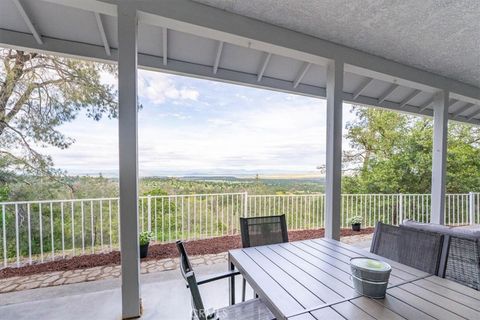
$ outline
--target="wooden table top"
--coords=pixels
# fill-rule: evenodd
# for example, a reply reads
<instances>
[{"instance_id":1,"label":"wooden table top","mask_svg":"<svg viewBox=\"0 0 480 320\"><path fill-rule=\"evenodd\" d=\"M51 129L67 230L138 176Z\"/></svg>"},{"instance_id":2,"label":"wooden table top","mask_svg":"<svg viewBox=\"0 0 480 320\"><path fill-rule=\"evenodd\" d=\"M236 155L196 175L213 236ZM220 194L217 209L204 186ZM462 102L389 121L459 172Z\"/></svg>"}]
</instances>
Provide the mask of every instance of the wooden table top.
<instances>
[{"instance_id":1,"label":"wooden table top","mask_svg":"<svg viewBox=\"0 0 480 320\"><path fill-rule=\"evenodd\" d=\"M346 244L333 240L323 238L233 250L228 253L230 262L242 273L254 290L270 309L278 319L306 320L323 319L480 319L480 292L474 290L445 279L430 275L424 272ZM360 295L353 289L349 262L352 257L369 257L385 261L393 266L385 299L375 300Z\"/></svg>"}]
</instances>

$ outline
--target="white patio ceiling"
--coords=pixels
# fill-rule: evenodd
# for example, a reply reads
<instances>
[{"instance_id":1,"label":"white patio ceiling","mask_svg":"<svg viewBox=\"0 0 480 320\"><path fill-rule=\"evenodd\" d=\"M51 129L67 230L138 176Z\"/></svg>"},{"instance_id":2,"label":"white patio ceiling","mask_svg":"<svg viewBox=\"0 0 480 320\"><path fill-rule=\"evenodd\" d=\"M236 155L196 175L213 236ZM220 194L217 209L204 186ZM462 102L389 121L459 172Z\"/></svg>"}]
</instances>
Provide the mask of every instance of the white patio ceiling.
<instances>
[{"instance_id":1,"label":"white patio ceiling","mask_svg":"<svg viewBox=\"0 0 480 320\"><path fill-rule=\"evenodd\" d=\"M424 70L418 69L419 63L413 58L411 65L403 64L286 29L186 0L166 1L154 5L148 0L140 3L138 36L139 65L145 68L301 94L310 96L325 97L327 60L342 54L345 61L344 100L348 102L370 105L417 114L432 115L433 94L440 89L450 90L449 119L480 125L480 85L476 83L479 78L480 48L476 52L478 60L472 62L472 51L464 62L462 56L450 58L456 66L471 65L467 73L458 73L449 66L426 66ZM114 0L97 1L93 0L0 0L0 45L19 48L27 48L106 61L115 61L117 56L117 14ZM229 10L247 14L274 23L283 24L281 17L293 2L283 1L278 11L265 9L273 2L265 1L209 1L201 0ZM468 34L480 19L476 18L473 25L464 20L465 29ZM288 26L303 31L291 16ZM473 38L469 45L474 49L480 40ZM440 61L445 54L439 51L439 59L428 60ZM333 1L322 1L328 6L333 7ZM348 42L345 33L338 38ZM258 3L258 12L251 10ZM305 40L312 42L305 48ZM398 46L402 46L402 39L398 40ZM311 5L314 1L302 1ZM337 33L349 30L337 29ZM276 11L278 20L273 19ZM244 26L252 26L249 31ZM395 55L395 47L390 52Z\"/></svg>"}]
</instances>

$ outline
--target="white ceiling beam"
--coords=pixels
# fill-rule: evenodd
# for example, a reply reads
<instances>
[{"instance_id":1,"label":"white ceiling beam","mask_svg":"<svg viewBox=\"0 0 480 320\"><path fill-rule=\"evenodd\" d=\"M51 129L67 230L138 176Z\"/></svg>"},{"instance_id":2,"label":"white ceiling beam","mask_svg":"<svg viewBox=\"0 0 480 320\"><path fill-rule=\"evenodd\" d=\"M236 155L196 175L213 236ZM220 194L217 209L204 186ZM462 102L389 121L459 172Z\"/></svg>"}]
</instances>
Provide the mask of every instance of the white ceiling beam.
<instances>
[{"instance_id":1,"label":"white ceiling beam","mask_svg":"<svg viewBox=\"0 0 480 320\"><path fill-rule=\"evenodd\" d=\"M451 107L458 102L459 102L458 100L454 99L453 99L449 96L450 98L448 104L448 108L447 108L448 110L446 111L450 110Z\"/></svg>"},{"instance_id":2,"label":"white ceiling beam","mask_svg":"<svg viewBox=\"0 0 480 320\"><path fill-rule=\"evenodd\" d=\"M452 114L453 119L455 119L459 116L464 112L468 110L469 109L475 105L472 103L468 103L458 109L457 111Z\"/></svg>"},{"instance_id":3,"label":"white ceiling beam","mask_svg":"<svg viewBox=\"0 0 480 320\"><path fill-rule=\"evenodd\" d=\"M404 99L400 104L400 108L402 108L408 104L410 102L423 91L416 89L418 90L415 90Z\"/></svg>"},{"instance_id":4,"label":"white ceiling beam","mask_svg":"<svg viewBox=\"0 0 480 320\"><path fill-rule=\"evenodd\" d=\"M398 84L392 84L378 99L378 104L380 104L384 102L399 86Z\"/></svg>"},{"instance_id":5,"label":"white ceiling beam","mask_svg":"<svg viewBox=\"0 0 480 320\"><path fill-rule=\"evenodd\" d=\"M263 77L261 82L257 81L257 75L243 72L223 69L219 68L216 75L212 73L212 67L199 64L169 59L168 65L163 65L163 57L146 54L138 53L138 66L143 69L157 71L203 79L213 80L258 88L268 89L281 92L289 93L318 98L326 98L325 88L304 84L300 84L297 88L293 88L291 81L278 79L269 77ZM72 42L59 39L44 37L49 41L42 45L38 45L30 34L8 30L0 29L0 46L12 48L33 48L34 51L58 55L66 57L91 60L106 63L116 63L118 56L118 50L115 48L111 48L111 56L107 56L103 46L76 42Z\"/></svg>"},{"instance_id":6,"label":"white ceiling beam","mask_svg":"<svg viewBox=\"0 0 480 320\"><path fill-rule=\"evenodd\" d=\"M361 84L355 91L353 94L353 99L357 99L371 83L372 83L374 79L370 78L366 78Z\"/></svg>"},{"instance_id":7,"label":"white ceiling beam","mask_svg":"<svg viewBox=\"0 0 480 320\"><path fill-rule=\"evenodd\" d=\"M449 105L448 110L450 110L450 108L454 105L459 102L458 100L454 99L450 99L449 101Z\"/></svg>"},{"instance_id":8,"label":"white ceiling beam","mask_svg":"<svg viewBox=\"0 0 480 320\"><path fill-rule=\"evenodd\" d=\"M106 53L109 57L111 54L110 47L106 35L104 27L102 20L101 14L96 12L94 12L97 24L101 39L103 43L105 50Z\"/></svg>"},{"instance_id":9,"label":"white ceiling beam","mask_svg":"<svg viewBox=\"0 0 480 320\"><path fill-rule=\"evenodd\" d=\"M434 100L433 98L432 98L428 100L422 105L418 107L420 108L418 108L420 113L424 112L427 109L433 104Z\"/></svg>"},{"instance_id":10,"label":"white ceiling beam","mask_svg":"<svg viewBox=\"0 0 480 320\"><path fill-rule=\"evenodd\" d=\"M20 0L12 0L13 4L14 3L23 19L25 23L35 39L38 44L42 45L43 43L42 36L41 38L40 34L32 22L30 18L24 8Z\"/></svg>"},{"instance_id":11,"label":"white ceiling beam","mask_svg":"<svg viewBox=\"0 0 480 320\"><path fill-rule=\"evenodd\" d=\"M345 71L357 73L374 78L390 82L396 81L401 85L428 92L435 92L439 89L446 90L480 100L480 91L478 86L471 85L381 57L271 24L236 14L217 8L189 0L163 0L161 1L137 1L139 15L144 23L166 26L176 30L241 46L288 57L303 61L324 65L331 59L341 59L346 62ZM109 3L118 3L122 0L102 0ZM371 75L365 74L372 71Z\"/></svg>"},{"instance_id":12,"label":"white ceiling beam","mask_svg":"<svg viewBox=\"0 0 480 320\"><path fill-rule=\"evenodd\" d=\"M43 0L43 1L52 3L66 6L74 8L97 12L106 15L113 16L117 16L117 9L116 5L112 3L108 3L96 0Z\"/></svg>"},{"instance_id":13,"label":"white ceiling beam","mask_svg":"<svg viewBox=\"0 0 480 320\"><path fill-rule=\"evenodd\" d=\"M305 62L304 62L297 75L293 83L293 87L295 88L299 85L306 74L311 66L311 63Z\"/></svg>"},{"instance_id":14,"label":"white ceiling beam","mask_svg":"<svg viewBox=\"0 0 480 320\"><path fill-rule=\"evenodd\" d=\"M257 76L257 80L259 83L262 79L267 67L272 55L271 53L264 52L264 57L260 66Z\"/></svg>"},{"instance_id":15,"label":"white ceiling beam","mask_svg":"<svg viewBox=\"0 0 480 320\"><path fill-rule=\"evenodd\" d=\"M479 109L475 111L468 116L467 120L469 120L469 121L474 119L476 116L480 114L480 107Z\"/></svg>"},{"instance_id":16,"label":"white ceiling beam","mask_svg":"<svg viewBox=\"0 0 480 320\"><path fill-rule=\"evenodd\" d=\"M172 59L169 59L168 65L163 65L158 58L150 55L139 54L139 64L144 69L159 71L180 75L209 80L215 80L228 83L239 84L244 86L267 89L285 93L298 94L305 96L320 98L325 98L325 88L304 84L300 84L294 89L291 81L267 77L263 77L261 82L257 82L257 75L253 74L219 68L216 74L212 74L212 67L199 64L185 62Z\"/></svg>"},{"instance_id":17,"label":"white ceiling beam","mask_svg":"<svg viewBox=\"0 0 480 320\"><path fill-rule=\"evenodd\" d=\"M380 105L377 104L377 99L360 95L357 99L353 100L353 94L344 92L343 100L346 102L357 104L361 104L367 106L377 107L388 110L392 110L415 115L424 115L431 116L432 112L428 110L424 112L420 113L417 107L412 106L408 105L403 108L400 108L400 104L396 102L393 102L386 100Z\"/></svg>"},{"instance_id":18,"label":"white ceiling beam","mask_svg":"<svg viewBox=\"0 0 480 320\"><path fill-rule=\"evenodd\" d=\"M160 0L158 1L137 1L136 5L139 11L139 22L162 27L241 46L325 66L332 59L338 58L345 61L345 71L355 73L388 82L396 83L400 85L433 93L441 89L450 91L452 96L460 95L472 100L461 100L477 104L480 99L480 87L468 84L433 73L358 50L294 31L189 0ZM104 13L115 15L114 5L124 2L123 0L44 0L87 10L100 10Z\"/></svg>"},{"instance_id":19,"label":"white ceiling beam","mask_svg":"<svg viewBox=\"0 0 480 320\"><path fill-rule=\"evenodd\" d=\"M448 109L449 110L456 104L459 102L462 102L456 99L451 98L450 101L450 103Z\"/></svg>"},{"instance_id":20,"label":"white ceiling beam","mask_svg":"<svg viewBox=\"0 0 480 320\"><path fill-rule=\"evenodd\" d=\"M473 99L472 97L468 97L466 96L453 93L452 94L451 92L450 97L463 102L476 104L480 104L480 100L478 99Z\"/></svg>"},{"instance_id":21,"label":"white ceiling beam","mask_svg":"<svg viewBox=\"0 0 480 320\"><path fill-rule=\"evenodd\" d=\"M186 76L254 87L318 98L326 98L325 88L300 83L297 88L293 88L292 82L268 77L263 77L261 82L258 82L258 75L229 70L219 69L216 75L211 72L213 67L173 60L167 66L163 64L162 57L139 53L139 68L155 71L159 71ZM74 58L90 60L107 63L116 63L118 52L116 48L111 48L111 56L107 56L103 46L63 40L44 36L46 42L40 46L30 34L8 30L0 29L0 46L25 50L28 49L40 52ZM372 106L419 115L432 116L432 111L424 109L420 112L419 108L410 106L400 109L398 103L385 101L380 105L377 98L372 98L360 96L354 101L351 93L344 93L344 100L348 102ZM480 119L469 119L465 117L459 117L458 122L469 123L480 126Z\"/></svg>"},{"instance_id":22,"label":"white ceiling beam","mask_svg":"<svg viewBox=\"0 0 480 320\"><path fill-rule=\"evenodd\" d=\"M162 27L162 40L163 54L162 52L163 60L163 64L166 65L167 65L168 61L168 30L165 26L163 29Z\"/></svg>"},{"instance_id":23,"label":"white ceiling beam","mask_svg":"<svg viewBox=\"0 0 480 320\"><path fill-rule=\"evenodd\" d=\"M220 63L222 51L223 49L224 43L223 41L219 41L217 49L216 57L214 62L213 69L213 73L216 74Z\"/></svg>"},{"instance_id":24,"label":"white ceiling beam","mask_svg":"<svg viewBox=\"0 0 480 320\"><path fill-rule=\"evenodd\" d=\"M376 107L387 110L393 110L417 116L420 115L431 117L433 116L433 110L429 109L429 110L425 109L420 112L419 108L409 105L402 108L399 107L399 103L388 101L384 101L381 106L377 104L377 99L369 97L361 96L354 100L352 98L352 94L344 92L344 96L343 97L345 102L363 105L367 107ZM450 114L448 119L454 120L461 123L468 123L480 126L480 119L473 119L468 120L467 117L461 117L458 119L454 119ZM429 101L431 106L433 102Z\"/></svg>"},{"instance_id":25,"label":"white ceiling beam","mask_svg":"<svg viewBox=\"0 0 480 320\"><path fill-rule=\"evenodd\" d=\"M424 104L418 107L419 111L422 112L432 105L434 101L434 99L432 98L428 100L424 103ZM458 101L454 99L450 99L449 104L449 108Z\"/></svg>"}]
</instances>

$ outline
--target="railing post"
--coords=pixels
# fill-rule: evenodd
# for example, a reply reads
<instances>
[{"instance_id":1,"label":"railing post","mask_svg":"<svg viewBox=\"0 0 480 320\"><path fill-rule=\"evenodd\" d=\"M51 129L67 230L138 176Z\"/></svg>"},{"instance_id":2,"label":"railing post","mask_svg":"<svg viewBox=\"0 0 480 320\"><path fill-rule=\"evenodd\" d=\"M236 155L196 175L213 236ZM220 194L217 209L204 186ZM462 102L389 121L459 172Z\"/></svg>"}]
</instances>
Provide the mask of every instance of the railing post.
<instances>
[{"instance_id":1,"label":"railing post","mask_svg":"<svg viewBox=\"0 0 480 320\"><path fill-rule=\"evenodd\" d=\"M469 224L472 225L475 223L474 208L474 194L473 192L469 192L469 198L468 196L469 202Z\"/></svg>"},{"instance_id":2,"label":"railing post","mask_svg":"<svg viewBox=\"0 0 480 320\"><path fill-rule=\"evenodd\" d=\"M245 192L244 195L244 217L248 217L248 192Z\"/></svg>"},{"instance_id":3,"label":"railing post","mask_svg":"<svg viewBox=\"0 0 480 320\"><path fill-rule=\"evenodd\" d=\"M150 232L152 231L151 226L151 195L148 195L147 198L147 220L148 218L147 224L147 228L148 232Z\"/></svg>"},{"instance_id":4,"label":"railing post","mask_svg":"<svg viewBox=\"0 0 480 320\"><path fill-rule=\"evenodd\" d=\"M401 192L399 195L399 211L398 218L399 216L397 223L399 226L403 221L404 217L403 206L403 195Z\"/></svg>"}]
</instances>

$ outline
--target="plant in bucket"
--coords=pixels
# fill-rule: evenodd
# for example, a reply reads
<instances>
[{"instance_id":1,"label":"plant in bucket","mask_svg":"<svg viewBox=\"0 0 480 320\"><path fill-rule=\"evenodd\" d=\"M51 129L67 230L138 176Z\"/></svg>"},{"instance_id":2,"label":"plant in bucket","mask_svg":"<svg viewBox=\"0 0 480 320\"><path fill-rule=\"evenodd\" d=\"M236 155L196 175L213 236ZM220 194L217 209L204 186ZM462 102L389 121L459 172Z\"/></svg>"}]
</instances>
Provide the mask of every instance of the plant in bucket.
<instances>
[{"instance_id":1,"label":"plant in bucket","mask_svg":"<svg viewBox=\"0 0 480 320\"><path fill-rule=\"evenodd\" d=\"M352 275L351 275L355 290L359 293L366 296L377 299L381 299L385 297L386 291L391 270L391 266L387 263L379 260L362 257L357 257L350 260L351 271Z\"/></svg>"},{"instance_id":2,"label":"plant in bucket","mask_svg":"<svg viewBox=\"0 0 480 320\"><path fill-rule=\"evenodd\" d=\"M360 231L361 227L361 223L363 222L363 217L358 215L352 217L348 220L352 227L352 230L355 231Z\"/></svg>"},{"instance_id":3,"label":"plant in bucket","mask_svg":"<svg viewBox=\"0 0 480 320\"><path fill-rule=\"evenodd\" d=\"M152 232L144 231L139 234L140 255L140 258L144 258L147 257L148 253L148 249L150 241L153 239L153 234Z\"/></svg>"}]
</instances>

